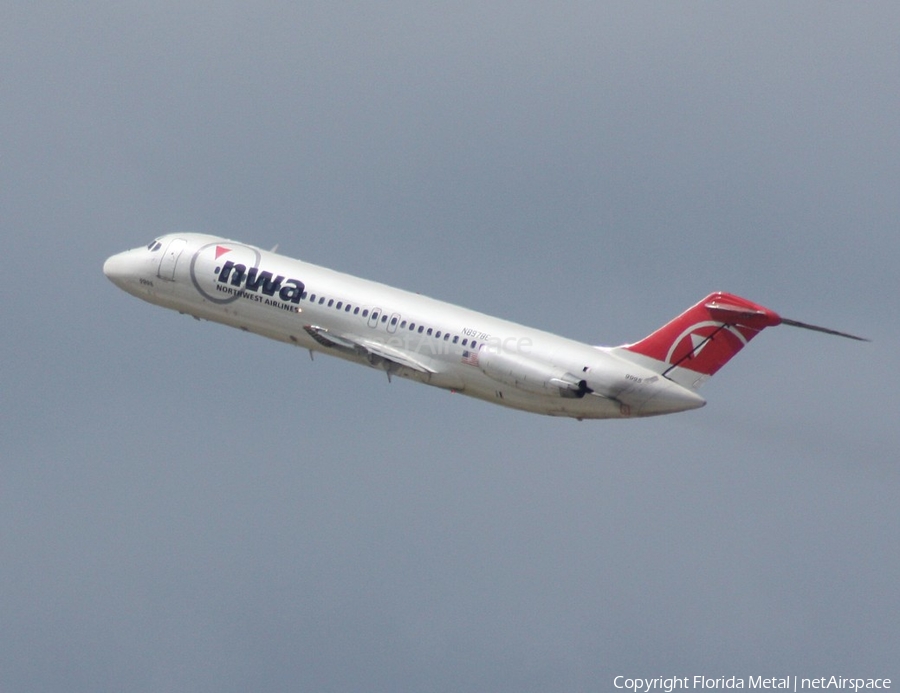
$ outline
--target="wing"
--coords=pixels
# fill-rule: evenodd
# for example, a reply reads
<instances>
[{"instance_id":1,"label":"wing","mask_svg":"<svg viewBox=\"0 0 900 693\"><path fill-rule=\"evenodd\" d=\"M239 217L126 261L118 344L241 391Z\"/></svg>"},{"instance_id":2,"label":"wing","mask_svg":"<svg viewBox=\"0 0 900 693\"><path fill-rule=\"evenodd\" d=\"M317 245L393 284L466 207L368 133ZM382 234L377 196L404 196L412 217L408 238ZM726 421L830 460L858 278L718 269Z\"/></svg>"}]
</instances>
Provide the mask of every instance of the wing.
<instances>
[{"instance_id":1,"label":"wing","mask_svg":"<svg viewBox=\"0 0 900 693\"><path fill-rule=\"evenodd\" d=\"M426 374L433 374L437 371L422 361L411 356L406 352L374 340L366 339L344 333L336 333L315 325L307 325L303 328L316 341L326 347L365 357L372 366L381 366L385 364L403 367Z\"/></svg>"}]
</instances>

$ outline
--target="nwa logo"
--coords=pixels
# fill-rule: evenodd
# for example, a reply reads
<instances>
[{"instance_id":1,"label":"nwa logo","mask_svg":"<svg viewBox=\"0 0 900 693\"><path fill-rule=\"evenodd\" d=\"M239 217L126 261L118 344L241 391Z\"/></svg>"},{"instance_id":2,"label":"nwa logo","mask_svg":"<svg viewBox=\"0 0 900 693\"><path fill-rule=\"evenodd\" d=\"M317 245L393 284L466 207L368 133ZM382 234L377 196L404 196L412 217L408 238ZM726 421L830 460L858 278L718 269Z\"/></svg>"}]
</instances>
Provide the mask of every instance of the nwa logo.
<instances>
[{"instance_id":1,"label":"nwa logo","mask_svg":"<svg viewBox=\"0 0 900 693\"><path fill-rule=\"evenodd\" d=\"M274 296L277 292L279 297L282 301L299 304L305 285L297 279L286 279L281 275L273 276L271 272L261 271L256 267L247 268L245 265L228 260L221 268L217 268L217 283L236 287L243 287L243 291L260 292L267 296Z\"/></svg>"},{"instance_id":2,"label":"nwa logo","mask_svg":"<svg viewBox=\"0 0 900 693\"><path fill-rule=\"evenodd\" d=\"M210 301L221 304L230 303L242 298L286 308L299 304L305 287L302 281L259 269L261 256L257 249L244 245L214 243L200 248L191 260L191 279L196 289ZM219 259L225 255L229 256L224 263ZM214 278L211 287L208 279L212 274Z\"/></svg>"}]
</instances>

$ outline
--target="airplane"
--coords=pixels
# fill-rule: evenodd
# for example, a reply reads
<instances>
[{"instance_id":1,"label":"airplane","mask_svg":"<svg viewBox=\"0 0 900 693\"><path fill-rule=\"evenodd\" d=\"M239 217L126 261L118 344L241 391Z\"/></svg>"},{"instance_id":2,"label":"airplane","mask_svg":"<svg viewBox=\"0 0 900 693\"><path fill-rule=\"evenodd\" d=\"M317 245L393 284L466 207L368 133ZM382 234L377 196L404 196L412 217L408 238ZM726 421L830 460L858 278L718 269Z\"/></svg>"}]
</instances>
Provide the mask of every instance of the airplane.
<instances>
[{"instance_id":1,"label":"airplane","mask_svg":"<svg viewBox=\"0 0 900 693\"><path fill-rule=\"evenodd\" d=\"M578 420L644 417L692 410L706 405L698 389L764 328L784 324L863 341L861 337L781 317L772 310L730 293L713 292L642 340L615 347L590 345L417 294L315 265L221 237L195 233L161 235L147 245L108 257L102 272L121 289L145 301L201 319L217 322L302 348L331 355L385 371L388 379L397 376L515 409Z\"/></svg>"}]
</instances>

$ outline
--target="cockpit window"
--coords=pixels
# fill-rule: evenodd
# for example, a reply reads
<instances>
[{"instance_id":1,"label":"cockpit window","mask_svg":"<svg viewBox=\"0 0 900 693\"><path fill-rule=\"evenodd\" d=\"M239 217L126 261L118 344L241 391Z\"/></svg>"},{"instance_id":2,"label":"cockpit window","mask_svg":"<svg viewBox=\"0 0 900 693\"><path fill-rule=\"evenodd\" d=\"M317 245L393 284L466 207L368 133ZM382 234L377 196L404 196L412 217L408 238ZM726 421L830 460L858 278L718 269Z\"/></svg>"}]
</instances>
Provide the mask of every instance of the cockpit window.
<instances>
[{"instance_id":1,"label":"cockpit window","mask_svg":"<svg viewBox=\"0 0 900 693\"><path fill-rule=\"evenodd\" d=\"M161 248L161 244L158 240L154 240L147 246L149 251L154 252Z\"/></svg>"}]
</instances>

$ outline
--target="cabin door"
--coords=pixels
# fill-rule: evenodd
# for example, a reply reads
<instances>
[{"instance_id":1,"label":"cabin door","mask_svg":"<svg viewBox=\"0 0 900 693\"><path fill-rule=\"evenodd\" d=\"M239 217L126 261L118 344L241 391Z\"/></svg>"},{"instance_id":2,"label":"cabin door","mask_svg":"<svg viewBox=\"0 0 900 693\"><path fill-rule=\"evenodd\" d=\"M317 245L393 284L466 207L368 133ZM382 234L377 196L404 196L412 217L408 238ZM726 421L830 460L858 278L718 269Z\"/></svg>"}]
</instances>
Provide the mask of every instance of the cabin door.
<instances>
[{"instance_id":1,"label":"cabin door","mask_svg":"<svg viewBox=\"0 0 900 693\"><path fill-rule=\"evenodd\" d=\"M174 277L177 261L186 246L186 240L177 238L171 240L165 250L159 265L158 274L158 278L170 281L174 281Z\"/></svg>"}]
</instances>

